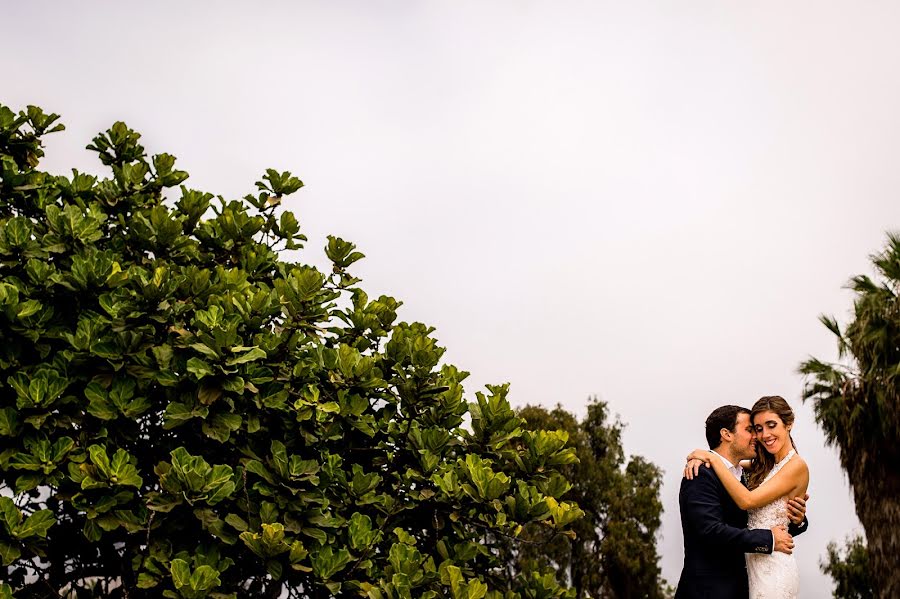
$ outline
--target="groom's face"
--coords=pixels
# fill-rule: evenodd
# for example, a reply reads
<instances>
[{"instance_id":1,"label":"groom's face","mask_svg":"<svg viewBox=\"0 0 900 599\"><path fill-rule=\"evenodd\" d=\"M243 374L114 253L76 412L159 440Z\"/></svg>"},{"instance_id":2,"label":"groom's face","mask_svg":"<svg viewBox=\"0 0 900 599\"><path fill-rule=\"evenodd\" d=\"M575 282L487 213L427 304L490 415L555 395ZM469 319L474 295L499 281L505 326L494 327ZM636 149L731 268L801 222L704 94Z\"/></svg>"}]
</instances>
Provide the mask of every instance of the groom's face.
<instances>
[{"instance_id":1,"label":"groom's face","mask_svg":"<svg viewBox=\"0 0 900 599\"><path fill-rule=\"evenodd\" d=\"M740 413L737 417L732 444L732 452L741 459L750 459L755 457L755 450L756 436L748 413Z\"/></svg>"}]
</instances>

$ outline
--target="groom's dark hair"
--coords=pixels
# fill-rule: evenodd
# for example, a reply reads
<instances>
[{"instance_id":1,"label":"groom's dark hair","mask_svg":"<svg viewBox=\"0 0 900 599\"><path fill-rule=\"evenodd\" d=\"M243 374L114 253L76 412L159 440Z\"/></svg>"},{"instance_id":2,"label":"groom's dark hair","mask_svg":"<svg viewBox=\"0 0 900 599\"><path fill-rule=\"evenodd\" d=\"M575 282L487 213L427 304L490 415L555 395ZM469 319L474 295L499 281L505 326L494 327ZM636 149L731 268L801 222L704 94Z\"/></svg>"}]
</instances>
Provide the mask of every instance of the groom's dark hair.
<instances>
[{"instance_id":1,"label":"groom's dark hair","mask_svg":"<svg viewBox=\"0 0 900 599\"><path fill-rule=\"evenodd\" d=\"M726 405L716 409L710 414L706 420L705 427L706 438L710 449L714 449L720 445L721 441L721 429L726 429L733 433L735 430L737 418L739 414L744 413L750 414L750 410L743 407L732 405Z\"/></svg>"}]
</instances>

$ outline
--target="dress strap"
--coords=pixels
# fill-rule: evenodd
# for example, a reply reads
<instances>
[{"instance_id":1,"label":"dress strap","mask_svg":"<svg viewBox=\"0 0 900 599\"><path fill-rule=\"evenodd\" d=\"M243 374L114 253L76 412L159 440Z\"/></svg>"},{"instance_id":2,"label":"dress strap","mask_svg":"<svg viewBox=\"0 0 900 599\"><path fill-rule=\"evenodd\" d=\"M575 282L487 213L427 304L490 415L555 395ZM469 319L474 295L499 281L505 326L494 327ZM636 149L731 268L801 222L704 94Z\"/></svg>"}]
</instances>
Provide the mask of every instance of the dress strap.
<instances>
[{"instance_id":1,"label":"dress strap","mask_svg":"<svg viewBox=\"0 0 900 599\"><path fill-rule=\"evenodd\" d=\"M780 461L776 463L773 469L779 469L789 461L796 453L796 449L791 449L791 451Z\"/></svg>"}]
</instances>

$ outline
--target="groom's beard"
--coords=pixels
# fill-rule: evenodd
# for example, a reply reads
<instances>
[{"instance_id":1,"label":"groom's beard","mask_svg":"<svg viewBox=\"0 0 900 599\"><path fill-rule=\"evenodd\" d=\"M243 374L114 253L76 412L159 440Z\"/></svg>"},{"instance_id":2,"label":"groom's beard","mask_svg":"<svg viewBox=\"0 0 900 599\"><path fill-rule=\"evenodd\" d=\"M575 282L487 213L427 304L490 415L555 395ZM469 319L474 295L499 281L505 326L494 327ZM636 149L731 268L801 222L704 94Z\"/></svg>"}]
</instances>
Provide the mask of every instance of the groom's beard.
<instances>
[{"instance_id":1,"label":"groom's beard","mask_svg":"<svg viewBox=\"0 0 900 599\"><path fill-rule=\"evenodd\" d=\"M755 445L752 445L742 451L737 451L733 453L737 454L732 456L732 463L737 464L742 460L753 460L756 456L756 452Z\"/></svg>"},{"instance_id":2,"label":"groom's beard","mask_svg":"<svg viewBox=\"0 0 900 599\"><path fill-rule=\"evenodd\" d=\"M747 455L741 458L743 459L752 459L756 457L756 446L755 442L749 446L748 451L748 455Z\"/></svg>"}]
</instances>

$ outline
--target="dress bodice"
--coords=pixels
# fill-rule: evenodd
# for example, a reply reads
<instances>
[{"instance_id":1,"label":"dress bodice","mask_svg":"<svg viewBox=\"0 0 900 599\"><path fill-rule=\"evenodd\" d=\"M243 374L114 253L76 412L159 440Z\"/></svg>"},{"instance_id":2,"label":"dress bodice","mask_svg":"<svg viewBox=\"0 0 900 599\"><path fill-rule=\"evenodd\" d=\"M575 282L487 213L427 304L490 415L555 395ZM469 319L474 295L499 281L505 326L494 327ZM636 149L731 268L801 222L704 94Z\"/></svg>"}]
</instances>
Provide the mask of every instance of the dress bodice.
<instances>
[{"instance_id":1,"label":"dress bodice","mask_svg":"<svg viewBox=\"0 0 900 599\"><path fill-rule=\"evenodd\" d=\"M789 521L786 502L788 497L781 497L762 507L748 510L748 528L771 528L778 525L789 525ZM773 477L797 454L793 448L785 457L774 466L761 483L762 486Z\"/></svg>"}]
</instances>

